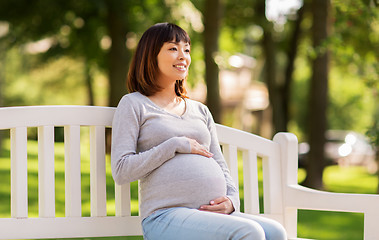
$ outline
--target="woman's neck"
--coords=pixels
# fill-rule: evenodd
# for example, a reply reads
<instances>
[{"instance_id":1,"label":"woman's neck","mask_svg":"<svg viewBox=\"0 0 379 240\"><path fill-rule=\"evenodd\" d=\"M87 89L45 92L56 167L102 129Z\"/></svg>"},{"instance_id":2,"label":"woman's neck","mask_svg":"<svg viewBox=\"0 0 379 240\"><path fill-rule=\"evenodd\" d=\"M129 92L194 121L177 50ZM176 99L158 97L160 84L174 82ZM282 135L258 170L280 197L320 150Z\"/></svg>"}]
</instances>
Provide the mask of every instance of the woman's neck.
<instances>
[{"instance_id":1,"label":"woman's neck","mask_svg":"<svg viewBox=\"0 0 379 240\"><path fill-rule=\"evenodd\" d=\"M174 84L170 84L166 86L161 86L162 88L158 93L157 91L154 95L150 96L154 99L158 99L165 102L169 103L172 102L177 101L178 96L176 95L175 90L175 82Z\"/></svg>"},{"instance_id":2,"label":"woman's neck","mask_svg":"<svg viewBox=\"0 0 379 240\"><path fill-rule=\"evenodd\" d=\"M166 87L165 87L160 91L149 97L150 99L155 100L155 101L165 105L174 103L178 101L178 97L175 92L175 85L172 86Z\"/></svg>"}]
</instances>

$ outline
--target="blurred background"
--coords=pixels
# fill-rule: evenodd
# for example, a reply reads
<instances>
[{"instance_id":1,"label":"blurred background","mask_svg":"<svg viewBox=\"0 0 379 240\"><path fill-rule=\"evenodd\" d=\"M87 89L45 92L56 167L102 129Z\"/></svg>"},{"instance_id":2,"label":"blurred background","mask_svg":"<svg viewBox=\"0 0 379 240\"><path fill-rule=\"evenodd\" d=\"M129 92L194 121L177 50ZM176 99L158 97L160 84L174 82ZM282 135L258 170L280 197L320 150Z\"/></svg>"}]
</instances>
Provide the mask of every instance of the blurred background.
<instances>
[{"instance_id":1,"label":"blurred background","mask_svg":"<svg viewBox=\"0 0 379 240\"><path fill-rule=\"evenodd\" d=\"M141 35L150 26L158 22L172 22L178 24L188 32L192 41L192 63L187 84L189 97L207 103L216 122L271 138L278 131L290 131L297 135L300 142L300 166L306 168L308 174L303 184L316 188L323 188L322 177L323 168L329 164L356 165L365 165L370 173L376 172L375 153L378 144L379 22L378 0L319 0L238 0L147 0L143 1L101 0L86 1L82 0L14 0L0 2L0 106L75 104L82 105L116 106L122 95L126 94L125 81L131 57ZM359 137L359 143L345 140L349 133ZM334 134L327 130L339 130L339 134ZM362 155L366 155L357 160L353 155Z\"/></svg>"},{"instance_id":2,"label":"blurred background","mask_svg":"<svg viewBox=\"0 0 379 240\"><path fill-rule=\"evenodd\" d=\"M331 190L329 186L325 186L325 170L329 166L349 167L357 166L374 179L371 183L376 186L370 193L378 192L377 179L379 140L379 0L158 0L4 0L0 0L0 106L49 105L81 105L116 106L121 97L126 93L125 82L131 57L142 33L149 27L158 22L174 22L187 31L191 38L192 63L187 83L188 97L207 103L216 122L271 138L276 132L287 131L295 133L299 139L299 165L305 172L302 184L314 188Z\"/></svg>"}]
</instances>

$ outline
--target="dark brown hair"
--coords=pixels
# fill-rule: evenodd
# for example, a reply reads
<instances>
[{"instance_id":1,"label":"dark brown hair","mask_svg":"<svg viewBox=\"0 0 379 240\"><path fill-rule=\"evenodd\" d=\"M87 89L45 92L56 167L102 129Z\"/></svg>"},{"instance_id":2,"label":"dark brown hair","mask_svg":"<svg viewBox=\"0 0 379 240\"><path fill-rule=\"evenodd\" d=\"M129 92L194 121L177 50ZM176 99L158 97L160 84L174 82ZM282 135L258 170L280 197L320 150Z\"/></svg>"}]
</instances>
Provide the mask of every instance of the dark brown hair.
<instances>
[{"instance_id":1,"label":"dark brown hair","mask_svg":"<svg viewBox=\"0 0 379 240\"><path fill-rule=\"evenodd\" d=\"M131 63L129 69L127 80L127 87L130 92L135 92L137 91L147 96L152 95L161 90L161 88L155 80L159 72L157 58L162 46L166 42L173 41L178 42L182 41L186 43L190 44L190 39L187 33L183 29L176 25L171 23L158 23L146 30L142 36L138 44ZM175 86L175 92L177 96L185 97L186 91L183 85L185 79L177 79Z\"/></svg>"}]
</instances>

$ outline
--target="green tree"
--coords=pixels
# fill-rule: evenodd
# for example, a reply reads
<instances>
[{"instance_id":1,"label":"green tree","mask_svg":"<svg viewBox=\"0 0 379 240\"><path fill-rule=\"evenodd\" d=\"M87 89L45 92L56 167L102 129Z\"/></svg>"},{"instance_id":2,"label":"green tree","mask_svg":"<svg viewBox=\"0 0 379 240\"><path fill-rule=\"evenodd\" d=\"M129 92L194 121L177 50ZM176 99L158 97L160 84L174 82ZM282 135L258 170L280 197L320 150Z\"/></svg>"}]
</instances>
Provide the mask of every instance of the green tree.
<instances>
[{"instance_id":1,"label":"green tree","mask_svg":"<svg viewBox=\"0 0 379 240\"><path fill-rule=\"evenodd\" d=\"M307 0L303 2L303 6L297 11L295 19L292 25L292 31L288 39L288 43L286 49L287 61L284 74L284 83L282 88L282 92L283 98L282 96L283 112L283 120L281 126L277 128L277 131L288 131L288 125L291 118L291 105L292 91L293 86L294 78L295 61L298 56L298 50L300 42L302 36L302 32L301 23L303 22L306 9L309 5Z\"/></svg>"},{"instance_id":2,"label":"green tree","mask_svg":"<svg viewBox=\"0 0 379 240\"><path fill-rule=\"evenodd\" d=\"M258 1L249 0L245 1L240 1L236 5L234 1L227 1L225 20L227 27L234 30L235 35L240 35L240 32L246 32L242 44L245 44L245 54L251 55L260 61L264 61L264 66L261 76L261 80L265 82L269 90L270 103L273 111L272 117L273 131L275 133L281 131L288 131L288 124L291 119L291 93L293 78L293 72L295 68L295 61L298 54L298 47L302 34L301 24L304 18L305 7L302 7L298 10L293 10L288 13L286 23L282 25L283 30L279 30L275 27L276 23L269 21L266 16L266 6L265 1ZM258 29L262 30L262 35L258 38L255 36ZM255 31L250 30L255 28ZM285 56L284 61L282 56Z\"/></svg>"},{"instance_id":3,"label":"green tree","mask_svg":"<svg viewBox=\"0 0 379 240\"><path fill-rule=\"evenodd\" d=\"M104 61L106 52L99 44L101 40L107 33L104 20L106 12L105 4L101 0L89 2L85 1L31 1L18 0L14 1L1 1L0 12L1 19L10 23L10 31L3 41L8 41L12 43L12 46L21 46L27 43L44 39L49 39L51 44L49 50L37 56L38 61L35 64L40 66L50 59L55 59L64 56L69 56L83 62L87 69L82 76L77 77L87 84L90 105L94 103L92 96L90 69L95 64L103 70L107 61Z\"/></svg>"},{"instance_id":4,"label":"green tree","mask_svg":"<svg viewBox=\"0 0 379 240\"><path fill-rule=\"evenodd\" d=\"M379 167L379 107L376 107L376 110L374 116L372 125L371 125L366 133L370 140L370 142L374 148L376 153L375 158L377 164ZM379 90L376 90L375 93L375 98L378 102L379 101L379 97L378 94ZM379 193L379 183L378 181L377 193ZM378 168L377 172L378 180L379 178L379 170Z\"/></svg>"},{"instance_id":5,"label":"green tree","mask_svg":"<svg viewBox=\"0 0 379 240\"><path fill-rule=\"evenodd\" d=\"M135 38L133 33L138 33L143 31L158 20L168 19L165 15L168 11L163 0L151 1L130 1L110 0L80 1L70 0L64 1L60 0L52 2L43 0L37 1L14 0L16 1L1 1L0 6L0 19L10 23L10 30L8 34L2 41L8 41L14 46L49 38L52 43L48 51L40 55L40 64L51 58L56 58L62 56L69 56L83 63L86 68L81 79L88 87L89 103L94 103L92 91L91 68L95 68L108 72L109 80L109 105L115 106L118 102L122 95L126 93L125 82L132 50L126 47L127 35Z\"/></svg>"},{"instance_id":6,"label":"green tree","mask_svg":"<svg viewBox=\"0 0 379 240\"><path fill-rule=\"evenodd\" d=\"M207 104L214 118L215 122L221 122L221 103L219 89L219 70L218 66L215 61L215 58L218 53L219 49L219 40L220 26L222 6L222 0L204 0L205 7L204 14L204 29L203 38L205 61L205 78L207 86Z\"/></svg>"},{"instance_id":7,"label":"green tree","mask_svg":"<svg viewBox=\"0 0 379 240\"><path fill-rule=\"evenodd\" d=\"M376 50L379 45L379 3L375 1L358 0L360 1L345 1L341 2L337 1L334 2L334 32L329 44L333 44L332 52L334 56L334 61L342 73L343 71L346 77L354 77L365 83L367 87L366 91L355 96L355 99L350 102L357 102L362 101L361 106L356 106L356 110L352 114L342 118L352 127L354 118L362 118L369 115L372 118L371 123L363 127L368 129L366 133L377 152L377 164L379 165L378 153L379 145L378 140L379 133L378 129L379 109L377 104L378 100L379 52ZM365 114L360 114L356 111L363 108L362 105L367 109L367 101L363 102L361 99L366 95L370 96L373 100L373 106L370 111L366 110ZM335 112L339 113L343 112L353 112L345 109L341 111L332 110L331 116ZM344 116L340 113L339 117Z\"/></svg>"},{"instance_id":8,"label":"green tree","mask_svg":"<svg viewBox=\"0 0 379 240\"><path fill-rule=\"evenodd\" d=\"M126 45L126 36L130 29L128 29L130 23L125 20L125 14L128 13L126 5L127 1L110 0L106 1L107 9L107 24L108 32L112 41L111 47L108 56L108 71L110 83L109 101L109 105L114 107L117 106L118 102L121 98L126 92L124 87L126 78L131 55L130 51L127 50Z\"/></svg>"},{"instance_id":9,"label":"green tree","mask_svg":"<svg viewBox=\"0 0 379 240\"><path fill-rule=\"evenodd\" d=\"M5 48L2 46L5 45L0 42L0 107L4 106L3 105L3 83L4 75L3 77L4 67L4 61L2 61L4 56L3 55ZM0 129L0 152L2 151L3 141L2 142L3 136L1 135L3 135L2 131ZM0 37L1 39L1 35Z\"/></svg>"},{"instance_id":10,"label":"green tree","mask_svg":"<svg viewBox=\"0 0 379 240\"><path fill-rule=\"evenodd\" d=\"M327 117L328 91L329 59L328 46L323 46L328 36L330 4L329 0L313 0L312 4L313 22L313 46L316 52L316 56L312 60L312 76L309 97L308 118L309 126L308 124L310 151L308 157L307 176L303 184L312 188L323 189L323 184L322 177L325 160L324 152L325 138L325 133L327 129Z\"/></svg>"}]
</instances>

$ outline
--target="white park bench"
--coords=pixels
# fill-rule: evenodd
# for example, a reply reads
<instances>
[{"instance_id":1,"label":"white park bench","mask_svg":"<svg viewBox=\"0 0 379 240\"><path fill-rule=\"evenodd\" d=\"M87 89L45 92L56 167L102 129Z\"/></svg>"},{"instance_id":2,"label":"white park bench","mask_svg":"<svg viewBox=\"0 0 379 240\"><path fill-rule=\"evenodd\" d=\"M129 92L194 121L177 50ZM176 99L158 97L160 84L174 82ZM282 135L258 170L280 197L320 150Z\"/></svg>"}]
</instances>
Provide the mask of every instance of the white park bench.
<instances>
[{"instance_id":1,"label":"white park bench","mask_svg":"<svg viewBox=\"0 0 379 240\"><path fill-rule=\"evenodd\" d=\"M130 184L115 187L115 199L111 202L106 196L105 129L111 127L115 108L80 106L32 106L30 107L12 107L0 108L0 130L10 130L11 160L11 213L9 218L0 218L0 239L25 239L123 236L142 235L139 216L131 216L130 191ZM281 222L288 232L289 239L297 239L297 213L298 209L352 212L364 213L364 239L369 240L379 239L379 195L333 193L313 190L298 185L298 177L297 138L291 133L277 133L272 141L252 134L217 124L218 136L234 180L238 183L238 152L242 152L243 166L244 211L251 214L260 214ZM27 144L27 130L31 127L38 127L38 217L28 217ZM54 130L55 126L64 127L65 165L65 217L56 217L54 151ZM90 182L91 216L82 216L80 132L82 125L90 128ZM263 184L263 197L264 213L260 213L259 202L257 163L262 158ZM115 216L107 216L107 204L115 204Z\"/></svg>"}]
</instances>

